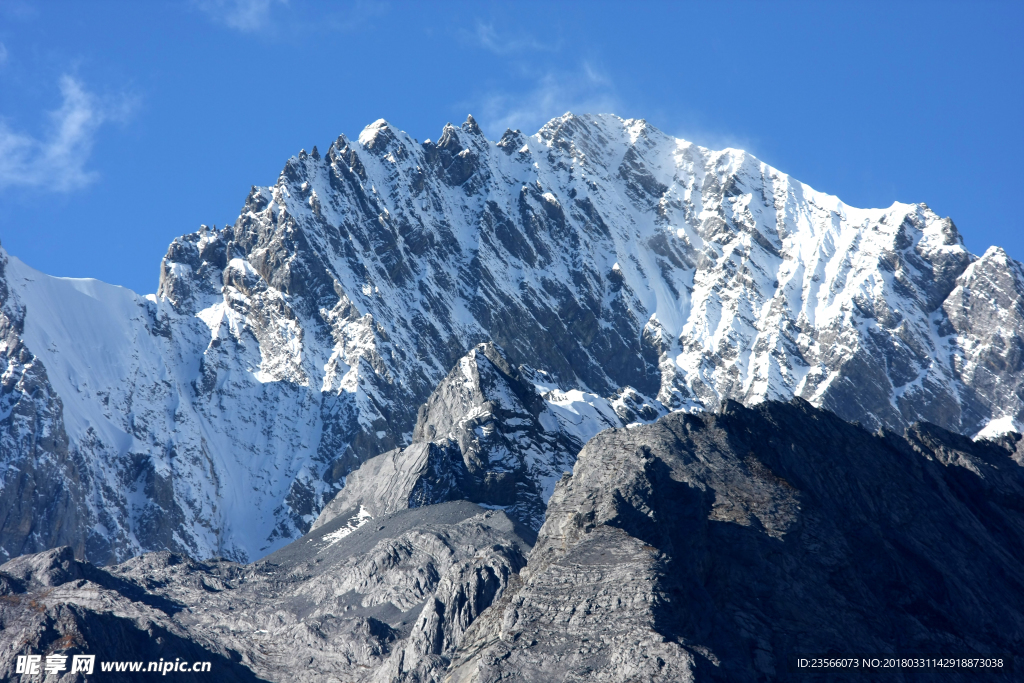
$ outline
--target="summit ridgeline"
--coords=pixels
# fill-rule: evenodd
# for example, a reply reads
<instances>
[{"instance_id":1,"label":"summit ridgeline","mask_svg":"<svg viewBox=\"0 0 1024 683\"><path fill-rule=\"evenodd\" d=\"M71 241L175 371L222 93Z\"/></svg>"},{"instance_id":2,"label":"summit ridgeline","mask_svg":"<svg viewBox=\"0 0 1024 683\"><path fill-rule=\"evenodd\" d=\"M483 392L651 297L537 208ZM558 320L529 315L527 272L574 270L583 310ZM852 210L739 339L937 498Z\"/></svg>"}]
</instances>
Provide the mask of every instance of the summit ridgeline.
<instances>
[{"instance_id":1,"label":"summit ridgeline","mask_svg":"<svg viewBox=\"0 0 1024 683\"><path fill-rule=\"evenodd\" d=\"M69 544L77 557L109 565L155 549L246 562L266 556L307 532L353 470L369 459L402 449L449 448L458 490L537 530L556 479L573 466L574 450L603 429L653 421L668 412L716 409L724 399L749 405L798 397L873 431L927 422L971 438L1017 432L1023 422L1024 268L996 247L977 257L966 250L954 224L920 203L861 210L809 187L739 150L712 151L666 135L642 120L566 114L529 136L513 130L490 142L473 119L445 127L437 141L417 142L385 121L288 160L275 185L252 188L234 225L176 238L161 261L158 293L146 297L99 282L48 277L0 251L0 559ZM449 373L478 345L491 342L508 370L492 364L517 402L457 387ZM476 417L437 403L433 408L465 422L433 436L419 433L420 408L445 381L447 394L479 403ZM483 414L498 416L494 442Z\"/></svg>"}]
</instances>

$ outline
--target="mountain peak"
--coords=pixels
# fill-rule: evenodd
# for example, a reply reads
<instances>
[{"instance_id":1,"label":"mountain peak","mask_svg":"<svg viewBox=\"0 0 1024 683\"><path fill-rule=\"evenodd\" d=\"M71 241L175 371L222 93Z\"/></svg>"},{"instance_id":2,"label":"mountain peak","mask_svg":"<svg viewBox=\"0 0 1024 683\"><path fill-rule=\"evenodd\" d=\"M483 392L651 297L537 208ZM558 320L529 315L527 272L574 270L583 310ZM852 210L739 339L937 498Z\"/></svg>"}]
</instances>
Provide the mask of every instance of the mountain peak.
<instances>
[{"instance_id":1,"label":"mountain peak","mask_svg":"<svg viewBox=\"0 0 1024 683\"><path fill-rule=\"evenodd\" d=\"M385 119L381 118L369 124L361 131L357 139L361 144L365 144L373 139L382 131L390 128L390 124Z\"/></svg>"},{"instance_id":2,"label":"mountain peak","mask_svg":"<svg viewBox=\"0 0 1024 683\"><path fill-rule=\"evenodd\" d=\"M421 442L436 445L423 467L433 469L442 450L474 497L532 525L573 454L570 442L583 443L602 430L648 421L667 411L715 409L725 398L747 405L799 397L874 431L928 421L966 435L1024 420L1024 278L1020 266L996 249L979 259L966 251L951 222L916 204L857 210L745 154L703 150L663 134L644 120L569 113L553 119L531 138L509 130L497 144L486 141L472 117L421 146L382 119L362 130L357 143L338 137L323 160L291 158L276 185L253 189L233 226L185 235L172 242L162 262L159 296L144 298L41 276L0 279L0 330L6 330L0 358L13 380L1 394L0 466L11 508L49 516L48 531L0 523L0 548L16 553L74 540L89 557L107 562L150 549L251 559L272 551L306 531L353 471L368 459ZM514 482L515 503L498 499L499 481ZM131 482L122 496L103 487L107 481ZM43 500L43 490L68 502L58 509ZM105 349L132 348L113 361Z\"/></svg>"},{"instance_id":3,"label":"mountain peak","mask_svg":"<svg viewBox=\"0 0 1024 683\"><path fill-rule=\"evenodd\" d=\"M466 121L461 126L462 130L473 135L483 136L483 133L473 116L468 114Z\"/></svg>"}]
</instances>

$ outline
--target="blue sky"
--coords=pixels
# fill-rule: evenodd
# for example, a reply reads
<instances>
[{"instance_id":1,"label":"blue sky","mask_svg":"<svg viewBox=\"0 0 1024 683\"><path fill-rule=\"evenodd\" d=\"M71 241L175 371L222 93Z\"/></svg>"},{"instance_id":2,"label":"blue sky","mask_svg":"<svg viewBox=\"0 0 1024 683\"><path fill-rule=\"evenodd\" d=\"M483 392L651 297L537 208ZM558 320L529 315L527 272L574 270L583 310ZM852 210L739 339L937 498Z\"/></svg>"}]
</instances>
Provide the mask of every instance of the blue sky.
<instances>
[{"instance_id":1,"label":"blue sky","mask_svg":"<svg viewBox=\"0 0 1024 683\"><path fill-rule=\"evenodd\" d=\"M0 4L0 240L5 248L40 270L57 275L98 278L145 292L155 291L160 259L172 238L206 225L233 222L251 185L273 183L288 157L315 144L324 149L339 133L354 138L366 124L383 117L419 139L436 138L442 126L473 114L494 140L508 125L532 133L547 120L568 110L642 117L669 133L712 147L739 146L804 182L862 208L921 201L955 221L973 252L997 243L1024 260L1024 3L1018 2L765 2L317 3L300 0L148 0L144 2L38 2L2 0Z\"/></svg>"}]
</instances>

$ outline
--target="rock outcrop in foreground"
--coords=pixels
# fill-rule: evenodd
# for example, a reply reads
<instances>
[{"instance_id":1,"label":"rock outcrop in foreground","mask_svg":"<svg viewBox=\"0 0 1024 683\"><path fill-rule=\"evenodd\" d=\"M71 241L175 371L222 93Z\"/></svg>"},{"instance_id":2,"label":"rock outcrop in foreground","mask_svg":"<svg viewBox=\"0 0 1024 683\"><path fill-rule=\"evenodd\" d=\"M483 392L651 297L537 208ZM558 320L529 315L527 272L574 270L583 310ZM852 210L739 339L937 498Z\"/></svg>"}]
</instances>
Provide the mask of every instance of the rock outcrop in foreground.
<instances>
[{"instance_id":1,"label":"rock outcrop in foreground","mask_svg":"<svg viewBox=\"0 0 1024 683\"><path fill-rule=\"evenodd\" d=\"M1024 474L1019 436L997 443L972 441L930 425L913 425L903 438L891 432L872 434L798 399L789 404L767 403L751 409L729 402L721 413L672 414L651 425L598 434L580 454L573 475L559 482L535 547L516 587L469 629L462 642L450 680L454 683L501 681L708 681L817 680L813 675L789 672L790 656L820 654L1006 654L1024 652ZM926 680L910 674L875 672L869 680ZM943 673L947 681L977 681L978 671ZM997 679L1014 680L1006 671Z\"/></svg>"},{"instance_id":2,"label":"rock outcrop in foreground","mask_svg":"<svg viewBox=\"0 0 1024 683\"><path fill-rule=\"evenodd\" d=\"M0 568L0 680L14 680L16 654L96 654L98 660L154 661L179 659L211 662L211 673L174 673L175 680L234 681L426 681L444 670L465 629L498 597L524 565L529 546L518 537L506 515L465 502L455 502L387 515L360 526L359 520L340 518L257 563L245 565L219 560L199 562L165 552L148 554L105 570L75 560L67 547L12 560ZM139 675L122 674L121 680L135 681ZM117 676L103 674L101 680L117 680Z\"/></svg>"},{"instance_id":3,"label":"rock outcrop in foreground","mask_svg":"<svg viewBox=\"0 0 1024 683\"><path fill-rule=\"evenodd\" d=\"M0 566L0 676L12 677L16 654L92 653L109 660L201 659L213 662L218 680L425 682L554 681L801 681L830 679L789 671L789 656L821 654L1008 654L1024 651L1024 453L1019 434L978 443L929 424L874 434L798 400L748 408L728 402L719 413L671 414L654 423L604 432L589 441L570 474L558 481L533 550L508 515L461 500L421 506L414 501L391 513L350 506L290 545L257 563L196 562L166 552L149 554L103 570L75 560L68 548L22 557ZM422 453L412 447L389 454L390 469L364 464L359 476L367 491L421 465ZM875 672L858 680L934 680L917 672ZM976 670L943 672L943 681L974 681L980 676ZM985 680L1014 680L1011 671L986 675Z\"/></svg>"}]
</instances>

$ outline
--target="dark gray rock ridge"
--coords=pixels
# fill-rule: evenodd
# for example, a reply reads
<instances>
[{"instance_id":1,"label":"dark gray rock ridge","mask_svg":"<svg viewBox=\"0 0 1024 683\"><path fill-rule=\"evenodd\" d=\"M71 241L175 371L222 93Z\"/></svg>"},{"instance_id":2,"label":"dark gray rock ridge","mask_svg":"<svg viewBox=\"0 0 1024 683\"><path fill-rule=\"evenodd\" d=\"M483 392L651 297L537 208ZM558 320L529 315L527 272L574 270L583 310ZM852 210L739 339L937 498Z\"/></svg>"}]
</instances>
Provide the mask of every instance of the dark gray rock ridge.
<instances>
[{"instance_id":1,"label":"dark gray rock ridge","mask_svg":"<svg viewBox=\"0 0 1024 683\"><path fill-rule=\"evenodd\" d=\"M1012 655L1024 649L1024 474L1019 461L1018 438L975 442L930 424L915 424L902 436L888 430L873 434L797 398L789 404L770 402L750 408L728 401L718 413L671 414L650 425L604 432L590 441L579 455L573 474L560 480L521 581L467 630L452 665L451 683L500 681L833 681L835 674L793 673L788 656L871 653ZM980 680L978 671L873 672L858 680ZM1013 681L1020 674L1004 670L982 679Z\"/></svg>"}]
</instances>

